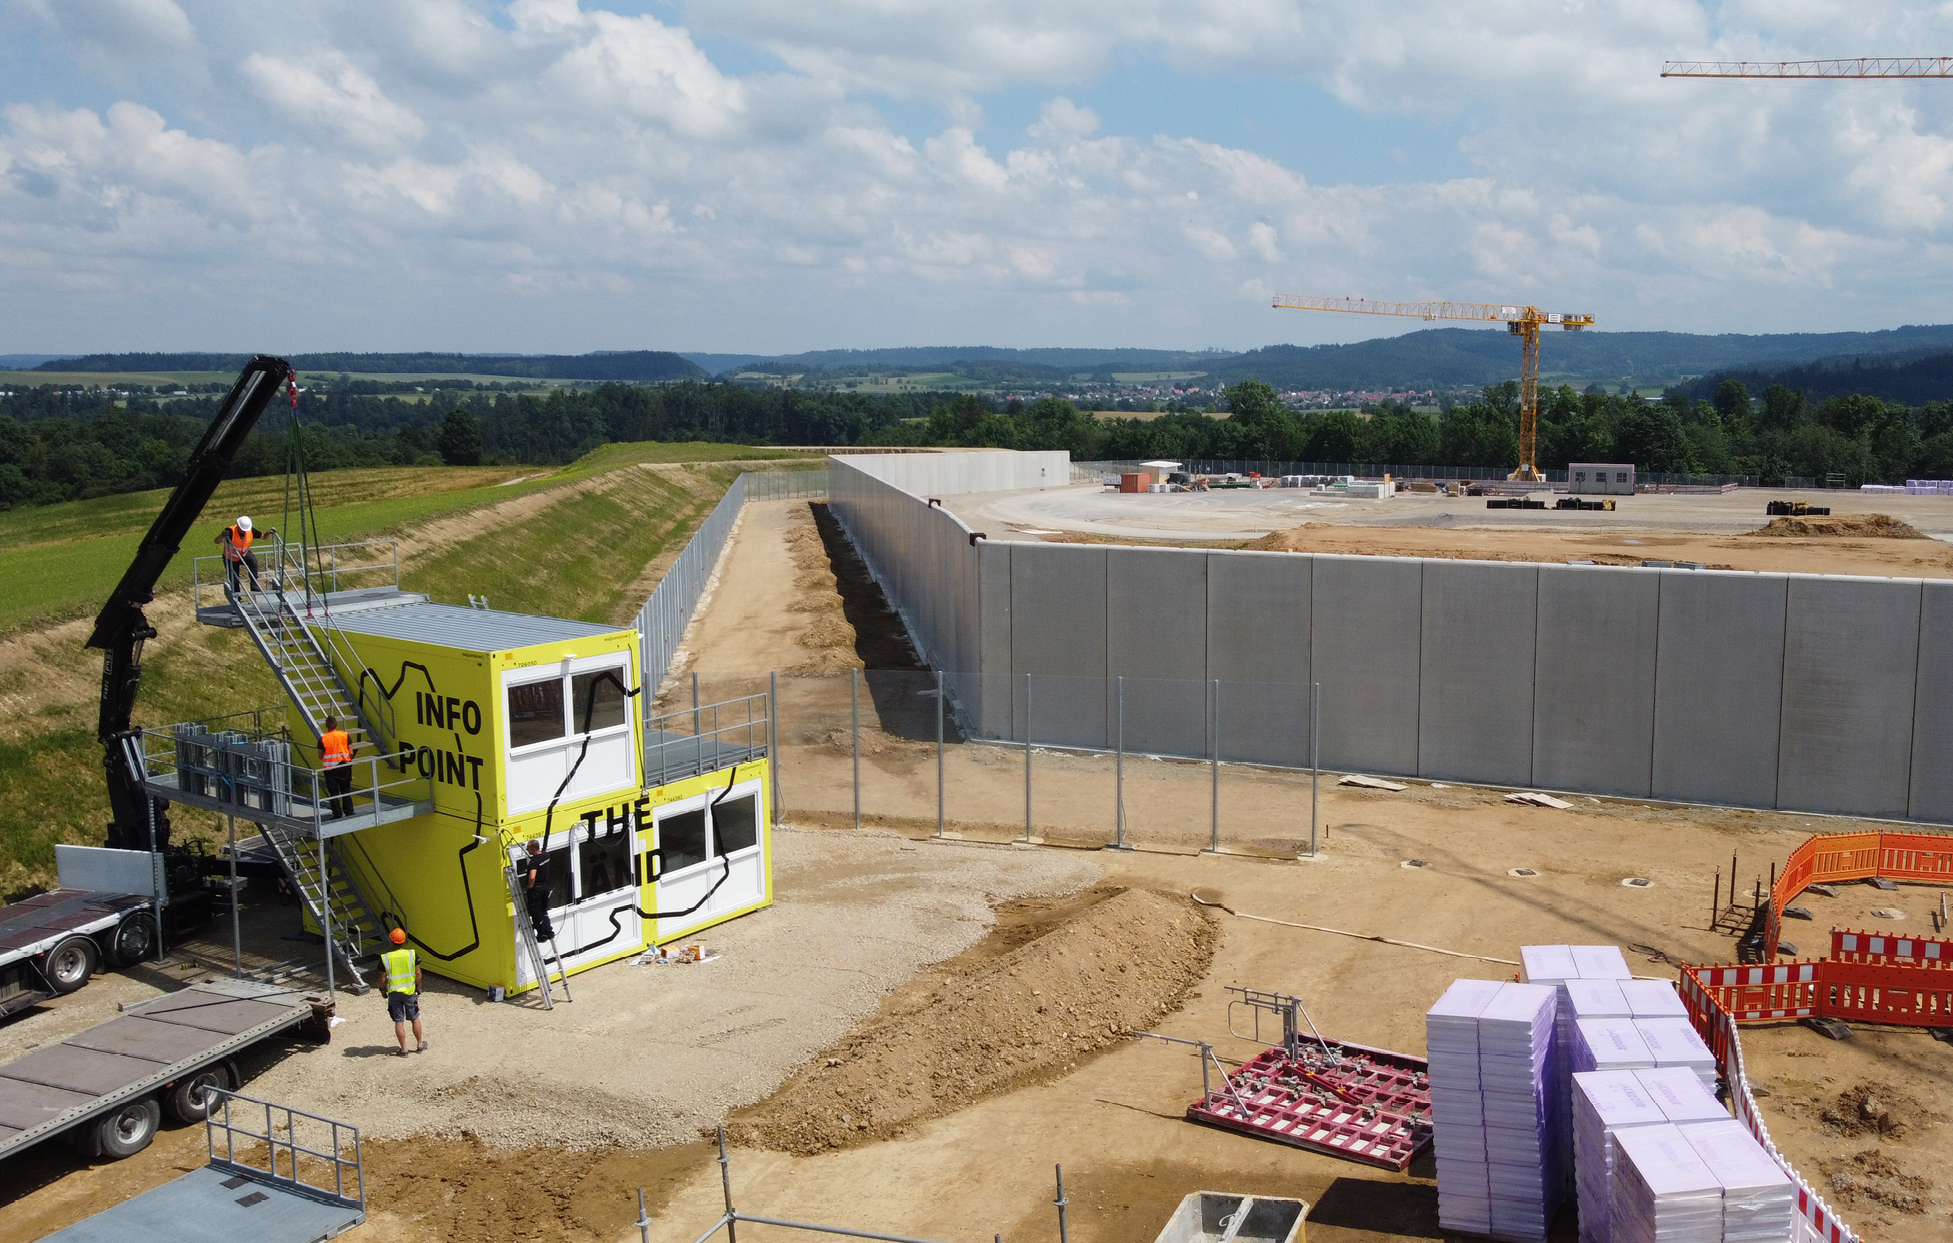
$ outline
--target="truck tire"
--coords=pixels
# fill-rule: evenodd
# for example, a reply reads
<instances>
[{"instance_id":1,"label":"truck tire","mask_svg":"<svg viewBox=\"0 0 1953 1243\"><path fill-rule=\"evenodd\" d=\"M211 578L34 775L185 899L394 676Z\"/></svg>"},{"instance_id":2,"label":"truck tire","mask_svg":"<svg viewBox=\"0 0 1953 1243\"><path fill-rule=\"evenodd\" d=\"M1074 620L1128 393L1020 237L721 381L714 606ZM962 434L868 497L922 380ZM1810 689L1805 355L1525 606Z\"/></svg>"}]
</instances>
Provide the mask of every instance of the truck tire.
<instances>
[{"instance_id":1,"label":"truck tire","mask_svg":"<svg viewBox=\"0 0 1953 1243\"><path fill-rule=\"evenodd\" d=\"M118 1160L132 1156L146 1148L154 1138L161 1119L161 1109L155 1098L147 1097L140 1100L129 1102L99 1119L94 1125L95 1145L101 1157Z\"/></svg>"},{"instance_id":2,"label":"truck tire","mask_svg":"<svg viewBox=\"0 0 1953 1243\"><path fill-rule=\"evenodd\" d=\"M69 994L81 989L88 981L98 966L98 949L92 939L82 934L64 940L46 953L41 962L42 972L51 990L58 995Z\"/></svg>"},{"instance_id":3,"label":"truck tire","mask_svg":"<svg viewBox=\"0 0 1953 1243\"><path fill-rule=\"evenodd\" d=\"M157 943L157 927L154 915L147 911L135 911L125 916L108 937L108 953L113 964L119 967L133 966L144 961L153 954Z\"/></svg>"},{"instance_id":4,"label":"truck tire","mask_svg":"<svg viewBox=\"0 0 1953 1243\"><path fill-rule=\"evenodd\" d=\"M214 1089L229 1091L237 1085L228 1065L221 1063L203 1068L175 1082L167 1091L166 1109L174 1121L186 1125L203 1122L217 1109L221 1098Z\"/></svg>"}]
</instances>

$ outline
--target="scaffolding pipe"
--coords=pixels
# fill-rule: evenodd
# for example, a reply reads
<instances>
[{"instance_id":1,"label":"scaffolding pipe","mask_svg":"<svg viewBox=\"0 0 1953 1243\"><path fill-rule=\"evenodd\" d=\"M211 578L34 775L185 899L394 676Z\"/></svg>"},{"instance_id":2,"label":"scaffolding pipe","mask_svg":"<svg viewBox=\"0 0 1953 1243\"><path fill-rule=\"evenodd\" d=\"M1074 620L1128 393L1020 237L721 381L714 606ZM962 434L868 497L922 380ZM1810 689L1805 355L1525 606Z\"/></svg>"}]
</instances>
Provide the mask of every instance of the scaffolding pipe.
<instances>
[{"instance_id":1,"label":"scaffolding pipe","mask_svg":"<svg viewBox=\"0 0 1953 1243\"><path fill-rule=\"evenodd\" d=\"M860 670L850 668L853 795L853 824L856 831L860 830L862 821L861 811L860 734L860 707L859 700Z\"/></svg>"},{"instance_id":2,"label":"scaffolding pipe","mask_svg":"<svg viewBox=\"0 0 1953 1243\"><path fill-rule=\"evenodd\" d=\"M945 714L943 673L937 668L934 672L936 697L936 760L938 793L937 802L937 824L936 837L943 838L945 829L944 744L944 720Z\"/></svg>"},{"instance_id":3,"label":"scaffolding pipe","mask_svg":"<svg viewBox=\"0 0 1953 1243\"><path fill-rule=\"evenodd\" d=\"M1032 839L1033 811L1032 781L1032 676L1028 672L1025 676L1025 702L1026 708L1024 750L1025 841L1029 843Z\"/></svg>"},{"instance_id":4,"label":"scaffolding pipe","mask_svg":"<svg viewBox=\"0 0 1953 1243\"><path fill-rule=\"evenodd\" d=\"M1211 681L1210 742L1211 795L1210 802L1211 823L1209 852L1217 853L1219 849L1220 725L1220 681L1216 679Z\"/></svg>"},{"instance_id":5,"label":"scaffolding pipe","mask_svg":"<svg viewBox=\"0 0 1953 1243\"><path fill-rule=\"evenodd\" d=\"M1320 683L1316 682L1312 684L1310 745L1311 759L1311 826L1310 853L1312 858L1316 856L1318 848L1319 775Z\"/></svg>"}]
</instances>

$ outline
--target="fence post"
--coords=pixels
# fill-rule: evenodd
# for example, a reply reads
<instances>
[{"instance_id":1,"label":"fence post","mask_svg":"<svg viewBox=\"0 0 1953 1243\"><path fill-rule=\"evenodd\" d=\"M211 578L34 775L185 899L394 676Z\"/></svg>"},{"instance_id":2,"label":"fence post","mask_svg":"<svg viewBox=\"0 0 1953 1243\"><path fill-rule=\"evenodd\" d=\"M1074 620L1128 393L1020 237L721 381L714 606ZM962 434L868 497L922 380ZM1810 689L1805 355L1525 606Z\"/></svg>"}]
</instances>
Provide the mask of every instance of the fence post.
<instances>
[{"instance_id":1,"label":"fence post","mask_svg":"<svg viewBox=\"0 0 1953 1243\"><path fill-rule=\"evenodd\" d=\"M1220 768L1220 745L1219 741L1220 725L1220 684L1217 678L1210 682L1211 706L1210 719L1211 823L1209 852L1219 852L1219 822L1218 815Z\"/></svg>"},{"instance_id":2,"label":"fence post","mask_svg":"<svg viewBox=\"0 0 1953 1243\"><path fill-rule=\"evenodd\" d=\"M769 671L769 710L768 715L771 737L769 748L770 769L772 780L773 824L776 829L780 826L782 813L780 772L781 760L779 745L780 734L779 723L780 710L777 671Z\"/></svg>"},{"instance_id":3,"label":"fence post","mask_svg":"<svg viewBox=\"0 0 1953 1243\"><path fill-rule=\"evenodd\" d=\"M853 800L853 823L856 830L861 828L860 743L859 685L860 681L860 670L850 668L851 690L851 721Z\"/></svg>"},{"instance_id":4,"label":"fence post","mask_svg":"<svg viewBox=\"0 0 1953 1243\"><path fill-rule=\"evenodd\" d=\"M1026 724L1024 745L1025 841L1030 843L1032 836L1033 812L1032 787L1032 675L1026 673L1025 682Z\"/></svg>"},{"instance_id":5,"label":"fence post","mask_svg":"<svg viewBox=\"0 0 1953 1243\"><path fill-rule=\"evenodd\" d=\"M944 745L945 693L943 675L939 668L934 671L936 697L936 750L937 790L937 828L936 835L939 839L944 836L945 824Z\"/></svg>"},{"instance_id":6,"label":"fence post","mask_svg":"<svg viewBox=\"0 0 1953 1243\"><path fill-rule=\"evenodd\" d=\"M1115 735L1115 849L1129 849L1125 840L1125 816L1123 798L1123 763L1124 755L1123 732L1123 675L1116 678Z\"/></svg>"},{"instance_id":7,"label":"fence post","mask_svg":"<svg viewBox=\"0 0 1953 1243\"><path fill-rule=\"evenodd\" d=\"M1310 852L1312 859L1317 854L1319 767L1319 732L1320 682L1312 683L1310 744L1312 777L1311 792L1311 847Z\"/></svg>"}]
</instances>

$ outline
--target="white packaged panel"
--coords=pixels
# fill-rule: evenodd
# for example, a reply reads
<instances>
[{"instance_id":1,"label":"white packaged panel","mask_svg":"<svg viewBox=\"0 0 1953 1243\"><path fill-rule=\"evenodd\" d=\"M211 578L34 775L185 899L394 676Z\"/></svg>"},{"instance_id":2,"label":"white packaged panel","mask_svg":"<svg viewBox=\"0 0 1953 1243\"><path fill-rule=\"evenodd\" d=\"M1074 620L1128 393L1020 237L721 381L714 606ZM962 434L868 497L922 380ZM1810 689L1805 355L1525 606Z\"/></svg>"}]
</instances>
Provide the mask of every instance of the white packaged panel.
<instances>
[{"instance_id":1,"label":"white packaged panel","mask_svg":"<svg viewBox=\"0 0 1953 1243\"><path fill-rule=\"evenodd\" d=\"M1300 767L1309 762L1308 736L1313 558L1298 554L1243 551L1207 554L1207 677L1222 681L1221 751L1224 759Z\"/></svg>"},{"instance_id":2,"label":"white packaged panel","mask_svg":"<svg viewBox=\"0 0 1953 1243\"><path fill-rule=\"evenodd\" d=\"M1418 774L1425 777L1517 786L1532 784L1533 686L1539 566L1428 560L1423 572Z\"/></svg>"},{"instance_id":3,"label":"white packaged panel","mask_svg":"<svg viewBox=\"0 0 1953 1243\"><path fill-rule=\"evenodd\" d=\"M1106 668L1107 549L1102 546L1047 544L1015 544L1012 548L1012 650L1011 665L1014 718L1020 730L1026 725L1026 673L1035 678L1028 689L1034 725L1030 740L1065 746L1103 747L1108 743L1107 715L1102 682ZM1041 698L1037 693L1037 679L1049 676Z\"/></svg>"},{"instance_id":4,"label":"white packaged panel","mask_svg":"<svg viewBox=\"0 0 1953 1243\"><path fill-rule=\"evenodd\" d=\"M1840 579L1797 576L1789 579L1778 790L1779 807L1882 817L1905 817L1909 798L1915 684L1918 664L1921 585L1917 580Z\"/></svg>"},{"instance_id":5,"label":"white packaged panel","mask_svg":"<svg viewBox=\"0 0 1953 1243\"><path fill-rule=\"evenodd\" d=\"M1533 784L1546 788L1646 797L1650 789L1660 576L1652 572L1602 567L1541 566L1538 570L1538 631L1534 693Z\"/></svg>"},{"instance_id":6,"label":"white packaged panel","mask_svg":"<svg viewBox=\"0 0 1953 1243\"><path fill-rule=\"evenodd\" d=\"M1113 547L1106 548L1106 660L1103 673L1106 678L1124 677L1124 741L1128 751L1199 757L1208 755L1207 674L1208 554L1202 551ZM1116 687L1079 687L1079 695L1116 693Z\"/></svg>"},{"instance_id":7,"label":"white packaged panel","mask_svg":"<svg viewBox=\"0 0 1953 1243\"><path fill-rule=\"evenodd\" d=\"M1312 680L1322 683L1321 764L1335 770L1415 775L1417 767L1422 578L1424 561L1358 556L1318 556L1314 558L1310 636Z\"/></svg>"},{"instance_id":8,"label":"white packaged panel","mask_svg":"<svg viewBox=\"0 0 1953 1243\"><path fill-rule=\"evenodd\" d=\"M1656 680L1652 797L1764 807L1775 807L1787 580L1783 576L1702 571L1659 572L1661 594Z\"/></svg>"},{"instance_id":9,"label":"white packaged panel","mask_svg":"<svg viewBox=\"0 0 1953 1243\"><path fill-rule=\"evenodd\" d=\"M1923 584L1908 813L1911 819L1935 823L1953 823L1953 582L1936 581Z\"/></svg>"}]
</instances>

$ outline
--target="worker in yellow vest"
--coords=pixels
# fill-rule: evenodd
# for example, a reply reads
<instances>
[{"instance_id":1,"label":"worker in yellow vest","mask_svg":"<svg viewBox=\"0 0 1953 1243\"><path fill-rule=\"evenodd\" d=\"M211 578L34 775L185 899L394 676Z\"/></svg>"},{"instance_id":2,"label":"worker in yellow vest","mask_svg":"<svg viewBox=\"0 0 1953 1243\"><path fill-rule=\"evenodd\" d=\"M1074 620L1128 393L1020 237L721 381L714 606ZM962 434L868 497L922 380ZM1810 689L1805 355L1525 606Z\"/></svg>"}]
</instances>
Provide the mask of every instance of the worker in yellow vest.
<instances>
[{"instance_id":1,"label":"worker in yellow vest","mask_svg":"<svg viewBox=\"0 0 1953 1243\"><path fill-rule=\"evenodd\" d=\"M337 716L328 715L325 719L325 728L319 738L327 801L326 818L347 817L353 814L351 787L353 755L348 732L340 727Z\"/></svg>"},{"instance_id":2,"label":"worker in yellow vest","mask_svg":"<svg viewBox=\"0 0 1953 1243\"><path fill-rule=\"evenodd\" d=\"M213 541L221 547L226 563L228 589L233 593L239 589L241 569L248 570L252 591L260 590L258 561L250 548L260 534L254 530L252 519L246 514L217 535ZM274 528L261 534L274 538L278 531Z\"/></svg>"},{"instance_id":3,"label":"worker in yellow vest","mask_svg":"<svg viewBox=\"0 0 1953 1243\"><path fill-rule=\"evenodd\" d=\"M399 1046L399 1056L408 1056L407 1033L410 1021L417 1046L414 1051L424 1051L428 1048L419 1011L421 975L416 950L406 945L407 938L403 928L397 927L390 932L390 940L394 948L381 956L386 973L385 992L389 1015L394 1023Z\"/></svg>"}]
</instances>

